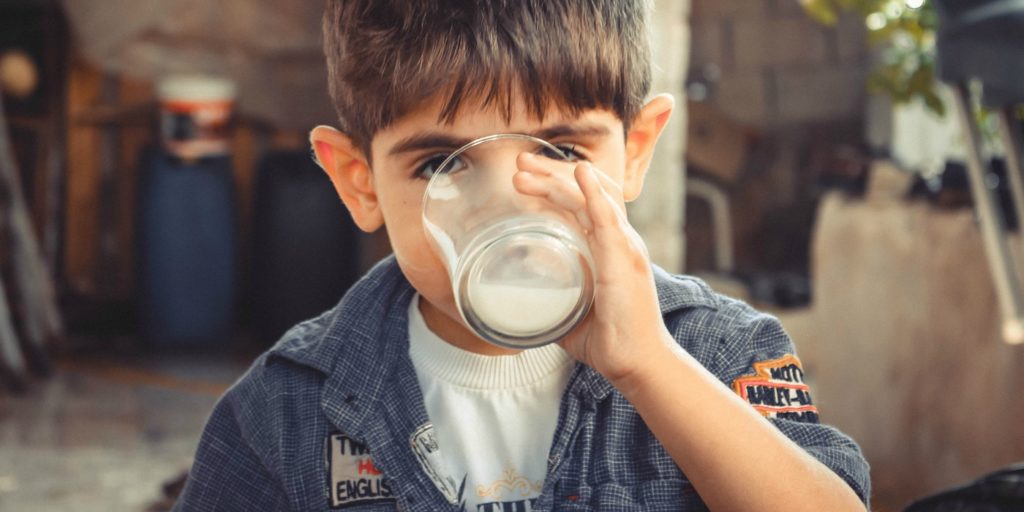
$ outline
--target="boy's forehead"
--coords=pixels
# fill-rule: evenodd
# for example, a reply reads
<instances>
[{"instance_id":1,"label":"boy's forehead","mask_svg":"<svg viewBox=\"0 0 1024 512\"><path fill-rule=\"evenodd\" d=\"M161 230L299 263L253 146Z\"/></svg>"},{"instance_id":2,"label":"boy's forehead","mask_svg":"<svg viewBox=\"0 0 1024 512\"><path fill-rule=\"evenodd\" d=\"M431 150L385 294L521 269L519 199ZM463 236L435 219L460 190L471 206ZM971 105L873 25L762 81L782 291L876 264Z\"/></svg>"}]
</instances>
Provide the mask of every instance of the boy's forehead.
<instances>
[{"instance_id":1,"label":"boy's forehead","mask_svg":"<svg viewBox=\"0 0 1024 512\"><path fill-rule=\"evenodd\" d=\"M433 100L401 117L374 137L373 145L376 153L379 149L389 153L399 152L419 140L426 138L447 139L450 144L460 147L459 141L467 142L480 137L497 133L524 133L544 139L552 139L564 136L604 137L622 131L622 123L614 113L603 109L586 109L579 112L573 112L554 104L544 110L543 117L535 115L521 102L512 104L508 112L493 105L482 105L478 102L465 102L448 122L441 116L442 106L441 100Z\"/></svg>"}]
</instances>

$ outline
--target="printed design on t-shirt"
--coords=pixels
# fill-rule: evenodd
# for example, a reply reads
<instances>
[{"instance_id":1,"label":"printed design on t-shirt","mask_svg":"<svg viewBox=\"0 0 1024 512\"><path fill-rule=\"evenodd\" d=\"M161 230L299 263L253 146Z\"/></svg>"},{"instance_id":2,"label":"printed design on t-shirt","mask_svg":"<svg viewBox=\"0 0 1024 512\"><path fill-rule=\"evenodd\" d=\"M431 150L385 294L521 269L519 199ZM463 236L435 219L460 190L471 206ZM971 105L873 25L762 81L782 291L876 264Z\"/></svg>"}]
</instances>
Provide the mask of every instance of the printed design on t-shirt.
<instances>
[{"instance_id":1,"label":"printed design on t-shirt","mask_svg":"<svg viewBox=\"0 0 1024 512\"><path fill-rule=\"evenodd\" d=\"M326 460L329 477L329 503L331 508L338 509L371 503L392 503L396 501L391 489L390 482L375 465L365 444L359 442L340 433L333 433L328 436L326 447Z\"/></svg>"},{"instance_id":2,"label":"printed design on t-shirt","mask_svg":"<svg viewBox=\"0 0 1024 512\"><path fill-rule=\"evenodd\" d=\"M531 481L512 467L507 467L503 472L501 478L485 485L476 485L477 502L474 509L469 509L463 500L460 500L461 510L465 512L531 512L540 493L543 485L543 480Z\"/></svg>"},{"instance_id":3,"label":"printed design on t-shirt","mask_svg":"<svg viewBox=\"0 0 1024 512\"><path fill-rule=\"evenodd\" d=\"M818 411L812 401L809 387L804 383L802 366L798 358L790 354L780 358L754 363L755 374L737 378L732 385L734 391L751 404L765 417L815 423L819 422Z\"/></svg>"},{"instance_id":4,"label":"printed design on t-shirt","mask_svg":"<svg viewBox=\"0 0 1024 512\"><path fill-rule=\"evenodd\" d=\"M515 468L509 467L504 470L501 478L488 485L477 485L477 496L481 498L502 499L506 490L513 493L517 491L521 497L537 496L541 491L543 484L543 480L531 481L524 476L518 473Z\"/></svg>"}]
</instances>

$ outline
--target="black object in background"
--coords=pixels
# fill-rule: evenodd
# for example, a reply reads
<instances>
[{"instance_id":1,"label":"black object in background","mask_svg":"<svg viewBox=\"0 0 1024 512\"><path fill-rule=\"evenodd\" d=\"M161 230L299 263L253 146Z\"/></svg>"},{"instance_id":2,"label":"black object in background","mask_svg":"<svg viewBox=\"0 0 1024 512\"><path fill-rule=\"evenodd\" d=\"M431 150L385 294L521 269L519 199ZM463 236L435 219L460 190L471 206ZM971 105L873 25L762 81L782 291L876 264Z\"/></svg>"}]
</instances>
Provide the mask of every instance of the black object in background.
<instances>
[{"instance_id":1,"label":"black object in background","mask_svg":"<svg viewBox=\"0 0 1024 512\"><path fill-rule=\"evenodd\" d=\"M951 83L964 83L975 78L983 84L982 103L990 107L1001 107L1020 103L1024 90L1024 60L1021 56L1021 48L1024 43L1024 5L1014 0L934 0L934 4L938 19L936 64L940 80Z\"/></svg>"},{"instance_id":2,"label":"black object in background","mask_svg":"<svg viewBox=\"0 0 1024 512\"><path fill-rule=\"evenodd\" d=\"M909 198L925 198L933 205L943 208L968 208L973 206L973 199L971 195L966 165L960 162L947 161L942 172L933 177L926 179L919 174L915 176L908 194ZM995 158L989 162L988 186L995 189L997 203L1008 231L1013 232L1018 230L1019 222L1014 208L1007 167L1005 159Z\"/></svg>"},{"instance_id":3,"label":"black object in background","mask_svg":"<svg viewBox=\"0 0 1024 512\"><path fill-rule=\"evenodd\" d=\"M267 343L274 341L289 328L300 321L313 317L334 306L359 276L359 252L357 230L325 173L312 162L307 152L272 152L262 159L258 167L254 211L251 310L251 326L256 340Z\"/></svg>"},{"instance_id":4,"label":"black object in background","mask_svg":"<svg viewBox=\"0 0 1024 512\"><path fill-rule=\"evenodd\" d=\"M907 507L904 512L1018 512L1024 510L1024 464L1017 464L987 475L972 483L919 500Z\"/></svg>"}]
</instances>

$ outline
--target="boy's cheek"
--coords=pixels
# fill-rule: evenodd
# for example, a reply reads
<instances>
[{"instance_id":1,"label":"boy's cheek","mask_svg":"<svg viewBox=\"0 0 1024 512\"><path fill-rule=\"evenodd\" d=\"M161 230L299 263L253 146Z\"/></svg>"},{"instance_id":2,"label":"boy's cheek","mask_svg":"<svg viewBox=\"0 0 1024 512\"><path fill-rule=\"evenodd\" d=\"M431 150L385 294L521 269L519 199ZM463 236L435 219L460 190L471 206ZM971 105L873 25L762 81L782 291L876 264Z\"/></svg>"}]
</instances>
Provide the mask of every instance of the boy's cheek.
<instances>
[{"instance_id":1,"label":"boy's cheek","mask_svg":"<svg viewBox=\"0 0 1024 512\"><path fill-rule=\"evenodd\" d=\"M414 248L403 247L393 242L396 258L403 273L416 290L433 303L440 305L444 303L453 302L450 282L447 271L432 249L425 243L421 246Z\"/></svg>"}]
</instances>

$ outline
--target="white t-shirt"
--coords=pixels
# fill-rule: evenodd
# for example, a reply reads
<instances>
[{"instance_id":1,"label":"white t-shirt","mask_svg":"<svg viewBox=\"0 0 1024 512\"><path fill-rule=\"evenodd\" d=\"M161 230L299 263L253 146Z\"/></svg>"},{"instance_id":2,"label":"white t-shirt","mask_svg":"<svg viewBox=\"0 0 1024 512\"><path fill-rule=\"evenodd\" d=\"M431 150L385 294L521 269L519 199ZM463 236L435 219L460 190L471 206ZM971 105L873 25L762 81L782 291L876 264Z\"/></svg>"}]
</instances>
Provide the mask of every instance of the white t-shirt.
<instances>
[{"instance_id":1,"label":"white t-shirt","mask_svg":"<svg viewBox=\"0 0 1024 512\"><path fill-rule=\"evenodd\" d=\"M527 350L511 356L484 356L453 347L429 330L419 310L419 295L412 300L409 310L410 354L424 398L427 414L434 426L444 471L463 489L459 500L466 512L497 510L532 510L532 500L539 495L546 473L547 459L557 422L561 398L573 367L571 357L560 347L554 344Z\"/></svg>"}]
</instances>

